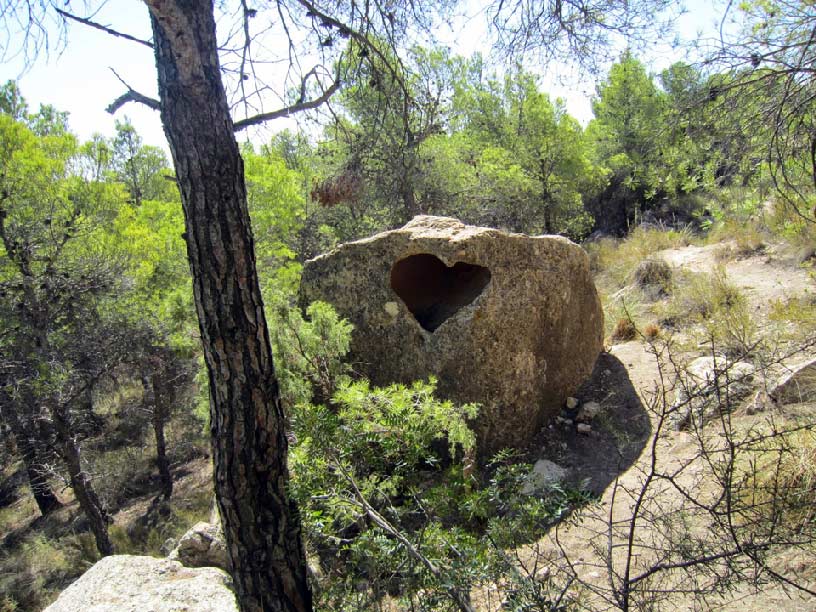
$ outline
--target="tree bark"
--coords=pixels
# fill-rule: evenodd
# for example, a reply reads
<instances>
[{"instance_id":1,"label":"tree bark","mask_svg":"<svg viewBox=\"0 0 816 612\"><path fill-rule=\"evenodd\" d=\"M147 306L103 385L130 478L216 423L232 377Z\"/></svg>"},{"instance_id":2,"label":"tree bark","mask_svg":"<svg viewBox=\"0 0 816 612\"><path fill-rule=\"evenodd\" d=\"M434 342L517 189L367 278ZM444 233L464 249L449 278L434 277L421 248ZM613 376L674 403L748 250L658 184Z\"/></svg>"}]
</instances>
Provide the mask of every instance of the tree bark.
<instances>
[{"instance_id":1,"label":"tree bark","mask_svg":"<svg viewBox=\"0 0 816 612\"><path fill-rule=\"evenodd\" d=\"M185 217L187 250L193 279L194 295L208 373L216 493L222 519L235 589L242 611L303 611L312 607L299 515L287 493L288 475L285 424L256 270L243 169L219 68L212 2L205 0L146 0L150 10L159 85L162 121L174 161Z\"/></svg>"},{"instance_id":2,"label":"tree bark","mask_svg":"<svg viewBox=\"0 0 816 612\"><path fill-rule=\"evenodd\" d=\"M109 538L108 531L109 516L93 488L90 477L82 468L80 450L75 440L64 408L60 406L51 406L51 412L57 439L57 446L67 469L73 492L90 525L91 530L95 538L97 548L101 555L105 556L114 554L114 548Z\"/></svg>"}]
</instances>

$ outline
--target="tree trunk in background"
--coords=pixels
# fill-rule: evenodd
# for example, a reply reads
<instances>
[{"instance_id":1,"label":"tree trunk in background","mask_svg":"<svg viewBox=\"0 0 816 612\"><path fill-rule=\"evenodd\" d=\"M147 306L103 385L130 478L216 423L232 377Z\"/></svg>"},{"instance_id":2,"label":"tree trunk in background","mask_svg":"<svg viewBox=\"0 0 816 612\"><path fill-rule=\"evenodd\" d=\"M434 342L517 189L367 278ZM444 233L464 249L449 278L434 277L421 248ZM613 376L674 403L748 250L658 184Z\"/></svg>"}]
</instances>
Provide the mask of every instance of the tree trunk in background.
<instances>
[{"instance_id":1,"label":"tree trunk in background","mask_svg":"<svg viewBox=\"0 0 816 612\"><path fill-rule=\"evenodd\" d=\"M19 406L0 387L0 404L4 420L7 424L17 446L17 451L22 459L27 473L30 488L42 516L45 516L62 505L52 490L47 480L47 470L42 462L36 438L29 433L37 430L32 422L27 432L20 419ZM30 414L28 418L34 418Z\"/></svg>"},{"instance_id":2,"label":"tree trunk in background","mask_svg":"<svg viewBox=\"0 0 816 612\"><path fill-rule=\"evenodd\" d=\"M194 294L209 381L215 484L237 598L243 611L309 611L312 606L299 514L287 494L288 475L285 424L256 270L243 170L219 68L212 2L204 0L146 0L150 9L158 77L162 121L174 161L185 214L187 250L193 279Z\"/></svg>"},{"instance_id":3,"label":"tree trunk in background","mask_svg":"<svg viewBox=\"0 0 816 612\"><path fill-rule=\"evenodd\" d=\"M47 470L40 460L40 454L36 441L29 436L18 423L13 423L11 429L16 441L19 453L23 460L29 480L29 485L40 512L44 516L61 507L61 503L52 490L47 480Z\"/></svg>"},{"instance_id":4,"label":"tree trunk in background","mask_svg":"<svg viewBox=\"0 0 816 612\"><path fill-rule=\"evenodd\" d=\"M161 368L163 372L154 372L150 377L144 376L142 381L145 397L144 403L151 408L152 423L156 444L156 460L161 482L162 495L166 500L172 496L173 482L166 450L166 443L164 429L169 413L172 392L166 378L166 368L172 367L167 362L161 361L157 367Z\"/></svg>"},{"instance_id":5,"label":"tree trunk in background","mask_svg":"<svg viewBox=\"0 0 816 612\"><path fill-rule=\"evenodd\" d=\"M108 528L109 518L105 509L95 492L89 474L82 469L80 450L74 438L65 409L59 406L54 406L51 410L51 414L54 424L57 440L58 449L68 471L72 489L77 500L88 521L92 532L95 538L97 548L101 555L105 556L114 554L114 549L108 534Z\"/></svg>"}]
</instances>

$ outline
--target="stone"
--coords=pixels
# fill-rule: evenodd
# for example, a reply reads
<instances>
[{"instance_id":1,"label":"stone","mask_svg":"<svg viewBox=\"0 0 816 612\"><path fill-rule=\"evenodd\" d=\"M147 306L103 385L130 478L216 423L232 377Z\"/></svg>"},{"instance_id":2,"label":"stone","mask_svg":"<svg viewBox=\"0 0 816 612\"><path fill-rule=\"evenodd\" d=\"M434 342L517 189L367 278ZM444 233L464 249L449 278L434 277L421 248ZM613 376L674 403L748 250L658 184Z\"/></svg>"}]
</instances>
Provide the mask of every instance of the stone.
<instances>
[{"instance_id":1,"label":"stone","mask_svg":"<svg viewBox=\"0 0 816 612\"><path fill-rule=\"evenodd\" d=\"M580 408L576 420L585 423L590 421L597 417L602 412L602 408L599 402L590 401L585 403Z\"/></svg>"},{"instance_id":2,"label":"stone","mask_svg":"<svg viewBox=\"0 0 816 612\"><path fill-rule=\"evenodd\" d=\"M705 420L718 415L721 408L732 409L740 401L750 395L753 389L755 368L751 363L730 361L724 356L704 356L693 360L681 375L676 387L675 398L668 421L673 429L678 430L690 424L690 420L694 415L697 425L702 425Z\"/></svg>"},{"instance_id":3,"label":"stone","mask_svg":"<svg viewBox=\"0 0 816 612\"><path fill-rule=\"evenodd\" d=\"M188 568L175 561L144 556L115 555L102 558L60 594L57 600L46 608L47 612L239 612L229 577L224 571L214 568Z\"/></svg>"},{"instance_id":4,"label":"stone","mask_svg":"<svg viewBox=\"0 0 816 612\"><path fill-rule=\"evenodd\" d=\"M300 294L301 307L317 300L328 302L354 326L349 357L356 370L377 386L437 377L439 396L458 403L477 402L482 406L474 425L481 458L504 447L525 447L544 424L556 417L567 399L590 374L603 342L603 313L589 270L589 260L582 248L563 237L513 234L494 229L467 226L451 218L418 216L402 228L344 245L304 264Z\"/></svg>"},{"instance_id":5,"label":"stone","mask_svg":"<svg viewBox=\"0 0 816 612\"><path fill-rule=\"evenodd\" d=\"M532 470L527 476L521 491L524 495L531 495L544 492L561 482L567 477L568 470L558 465L551 461L543 459L539 459L534 465Z\"/></svg>"},{"instance_id":6,"label":"stone","mask_svg":"<svg viewBox=\"0 0 816 612\"><path fill-rule=\"evenodd\" d=\"M216 567L226 570L228 566L225 540L220 525L204 522L198 522L179 539L178 544L168 556L169 559L177 561L188 567Z\"/></svg>"},{"instance_id":7,"label":"stone","mask_svg":"<svg viewBox=\"0 0 816 612\"><path fill-rule=\"evenodd\" d=\"M770 397L777 403L781 405L816 401L816 359L798 366L781 378L769 393Z\"/></svg>"},{"instance_id":8,"label":"stone","mask_svg":"<svg viewBox=\"0 0 816 612\"><path fill-rule=\"evenodd\" d=\"M582 434L587 435L591 433L592 431L591 425L590 425L586 423L578 423L576 427L576 432Z\"/></svg>"}]
</instances>

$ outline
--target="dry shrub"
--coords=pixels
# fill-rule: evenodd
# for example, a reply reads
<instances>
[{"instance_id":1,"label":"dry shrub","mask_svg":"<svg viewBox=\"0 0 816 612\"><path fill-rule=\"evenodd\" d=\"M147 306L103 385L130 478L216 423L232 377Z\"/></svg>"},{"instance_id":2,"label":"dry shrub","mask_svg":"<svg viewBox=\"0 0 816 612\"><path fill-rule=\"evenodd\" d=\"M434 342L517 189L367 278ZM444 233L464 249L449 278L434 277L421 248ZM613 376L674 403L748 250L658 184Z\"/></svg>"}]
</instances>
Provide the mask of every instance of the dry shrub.
<instances>
[{"instance_id":1,"label":"dry shrub","mask_svg":"<svg viewBox=\"0 0 816 612\"><path fill-rule=\"evenodd\" d=\"M651 323L646 325L643 329L643 333L645 337L649 340L654 340L660 336L661 330L659 326L655 323Z\"/></svg>"},{"instance_id":2,"label":"dry shrub","mask_svg":"<svg viewBox=\"0 0 816 612\"><path fill-rule=\"evenodd\" d=\"M358 201L362 193L363 183L361 175L356 170L346 169L339 174L320 181L314 179L310 195L311 199L324 207L332 207L342 203L350 203Z\"/></svg>"},{"instance_id":3,"label":"dry shrub","mask_svg":"<svg viewBox=\"0 0 816 612\"><path fill-rule=\"evenodd\" d=\"M634 324L630 318L624 318L626 317L618 319L611 336L612 341L623 342L631 340L637 337L637 330Z\"/></svg>"},{"instance_id":4,"label":"dry shrub","mask_svg":"<svg viewBox=\"0 0 816 612\"><path fill-rule=\"evenodd\" d=\"M633 275L634 281L638 287L651 297L655 298L667 295L670 293L672 281L672 269L670 265L661 259L647 259L640 262L635 269Z\"/></svg>"}]
</instances>

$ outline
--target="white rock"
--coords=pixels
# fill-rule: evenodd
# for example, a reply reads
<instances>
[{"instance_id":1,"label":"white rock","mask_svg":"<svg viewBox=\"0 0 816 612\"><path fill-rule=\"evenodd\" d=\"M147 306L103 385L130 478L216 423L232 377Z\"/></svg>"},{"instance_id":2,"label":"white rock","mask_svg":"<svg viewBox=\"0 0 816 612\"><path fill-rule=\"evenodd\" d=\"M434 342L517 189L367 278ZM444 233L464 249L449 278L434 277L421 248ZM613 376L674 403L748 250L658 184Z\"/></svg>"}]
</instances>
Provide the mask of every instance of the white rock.
<instances>
[{"instance_id":1,"label":"white rock","mask_svg":"<svg viewBox=\"0 0 816 612\"><path fill-rule=\"evenodd\" d=\"M527 477L525 483L522 488L522 493L526 495L542 492L564 480L567 476L568 470L548 460L540 459L535 463L531 472Z\"/></svg>"},{"instance_id":2,"label":"white rock","mask_svg":"<svg viewBox=\"0 0 816 612\"><path fill-rule=\"evenodd\" d=\"M585 423L579 423L576 428L576 431L581 434L586 434L584 435L591 433L592 429L590 424Z\"/></svg>"},{"instance_id":3,"label":"white rock","mask_svg":"<svg viewBox=\"0 0 816 612\"><path fill-rule=\"evenodd\" d=\"M230 587L231 582L227 573L215 568L188 568L175 561L144 556L116 555L103 558L66 589L53 604L46 608L45 612L239 612L235 597Z\"/></svg>"}]
</instances>

